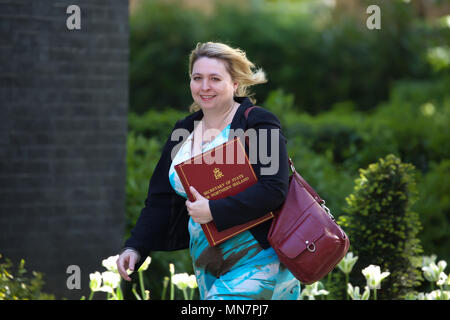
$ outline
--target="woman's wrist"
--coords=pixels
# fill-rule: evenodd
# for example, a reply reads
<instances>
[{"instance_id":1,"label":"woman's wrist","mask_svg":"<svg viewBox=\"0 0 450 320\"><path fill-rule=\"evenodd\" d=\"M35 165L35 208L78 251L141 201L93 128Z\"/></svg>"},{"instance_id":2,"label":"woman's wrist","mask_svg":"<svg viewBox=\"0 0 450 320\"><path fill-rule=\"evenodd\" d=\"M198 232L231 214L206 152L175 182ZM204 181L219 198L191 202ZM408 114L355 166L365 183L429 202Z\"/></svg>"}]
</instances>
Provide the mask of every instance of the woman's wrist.
<instances>
[{"instance_id":1,"label":"woman's wrist","mask_svg":"<svg viewBox=\"0 0 450 320\"><path fill-rule=\"evenodd\" d=\"M121 254L127 251L129 251L134 252L137 256L136 264L137 263L139 262L141 257L139 252L134 248L130 247L126 247L122 249L120 253Z\"/></svg>"}]
</instances>

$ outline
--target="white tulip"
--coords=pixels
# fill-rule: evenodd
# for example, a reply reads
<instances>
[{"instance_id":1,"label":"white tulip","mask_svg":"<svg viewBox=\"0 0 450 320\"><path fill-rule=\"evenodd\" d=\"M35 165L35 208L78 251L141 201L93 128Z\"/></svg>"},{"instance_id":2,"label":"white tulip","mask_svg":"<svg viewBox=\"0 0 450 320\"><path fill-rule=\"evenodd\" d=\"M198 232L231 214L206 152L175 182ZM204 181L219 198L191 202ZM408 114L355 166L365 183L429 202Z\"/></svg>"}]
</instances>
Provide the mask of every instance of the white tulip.
<instances>
[{"instance_id":1,"label":"white tulip","mask_svg":"<svg viewBox=\"0 0 450 320\"><path fill-rule=\"evenodd\" d=\"M95 273L91 273L89 276L90 280L90 284L89 284L91 291L96 292L96 291L100 291L102 280L102 276L97 270Z\"/></svg>"},{"instance_id":2,"label":"white tulip","mask_svg":"<svg viewBox=\"0 0 450 320\"><path fill-rule=\"evenodd\" d=\"M140 270L144 271L148 269L149 265L151 262L151 258L148 256L141 266L139 270Z\"/></svg>"},{"instance_id":3,"label":"white tulip","mask_svg":"<svg viewBox=\"0 0 450 320\"><path fill-rule=\"evenodd\" d=\"M350 274L350 271L351 273L353 267L358 259L358 256L353 257L353 253L352 252L348 252L346 256L339 262L338 267L340 270L346 274Z\"/></svg>"},{"instance_id":4,"label":"white tulip","mask_svg":"<svg viewBox=\"0 0 450 320\"><path fill-rule=\"evenodd\" d=\"M329 293L326 289L325 291L323 284L319 281L316 282L310 285L306 285L304 290L302 290L301 295L303 297L307 296L309 300L315 300L315 296L324 295L328 295Z\"/></svg>"},{"instance_id":5,"label":"white tulip","mask_svg":"<svg viewBox=\"0 0 450 320\"><path fill-rule=\"evenodd\" d=\"M449 300L450 298L450 291L433 290L432 292L423 294L424 293L419 294L419 300Z\"/></svg>"},{"instance_id":6,"label":"white tulip","mask_svg":"<svg viewBox=\"0 0 450 320\"><path fill-rule=\"evenodd\" d=\"M441 286L445 285L448 281L448 276L443 272L441 272L439 276L439 278L437 282L437 285Z\"/></svg>"},{"instance_id":7,"label":"white tulip","mask_svg":"<svg viewBox=\"0 0 450 320\"><path fill-rule=\"evenodd\" d=\"M102 277L104 285L107 286L111 287L113 289L117 288L120 282L120 278L121 278L119 274L111 271L106 271L102 273Z\"/></svg>"},{"instance_id":8,"label":"white tulip","mask_svg":"<svg viewBox=\"0 0 450 320\"><path fill-rule=\"evenodd\" d=\"M102 260L102 265L109 271L116 272L116 273L118 272L117 268L117 264L116 262L119 256L120 255L115 255L117 256L111 256L106 259Z\"/></svg>"},{"instance_id":9,"label":"white tulip","mask_svg":"<svg viewBox=\"0 0 450 320\"><path fill-rule=\"evenodd\" d=\"M389 273L391 272L385 272L381 273L380 267L375 265L369 265L369 266L362 270L362 272L365 277L367 282L367 286L371 289L379 289L381 281L391 274Z\"/></svg>"},{"instance_id":10,"label":"white tulip","mask_svg":"<svg viewBox=\"0 0 450 320\"><path fill-rule=\"evenodd\" d=\"M360 289L358 286L354 287L349 283L348 282L348 286L347 291L352 300L368 300L370 296L370 291L368 287L366 286L365 285L364 292L361 296L360 293Z\"/></svg>"},{"instance_id":11,"label":"white tulip","mask_svg":"<svg viewBox=\"0 0 450 320\"><path fill-rule=\"evenodd\" d=\"M422 267L422 270L426 279L431 282L437 282L439 279L440 273L443 272L446 267L447 263L443 260L440 260L437 265L433 262L431 263L427 266Z\"/></svg>"},{"instance_id":12,"label":"white tulip","mask_svg":"<svg viewBox=\"0 0 450 320\"><path fill-rule=\"evenodd\" d=\"M187 283L188 287L192 289L194 289L198 287L197 280L196 281L196 276L194 275L190 275L188 278Z\"/></svg>"},{"instance_id":13,"label":"white tulip","mask_svg":"<svg viewBox=\"0 0 450 320\"><path fill-rule=\"evenodd\" d=\"M434 255L428 256L422 256L422 267L424 267L430 265L431 263L435 263L435 262L437 258L437 256L433 254Z\"/></svg>"},{"instance_id":14,"label":"white tulip","mask_svg":"<svg viewBox=\"0 0 450 320\"><path fill-rule=\"evenodd\" d=\"M176 285L180 290L183 290L187 288L188 286L189 279L189 275L186 273L179 273L181 274L176 274L172 276L172 283Z\"/></svg>"},{"instance_id":15,"label":"white tulip","mask_svg":"<svg viewBox=\"0 0 450 320\"><path fill-rule=\"evenodd\" d=\"M426 293L420 292L422 293L418 293L417 298L417 300L425 300L426 299L425 294Z\"/></svg>"},{"instance_id":16,"label":"white tulip","mask_svg":"<svg viewBox=\"0 0 450 320\"><path fill-rule=\"evenodd\" d=\"M114 293L113 288L112 288L109 286L105 285L101 287L97 290L99 291L109 293Z\"/></svg>"}]
</instances>

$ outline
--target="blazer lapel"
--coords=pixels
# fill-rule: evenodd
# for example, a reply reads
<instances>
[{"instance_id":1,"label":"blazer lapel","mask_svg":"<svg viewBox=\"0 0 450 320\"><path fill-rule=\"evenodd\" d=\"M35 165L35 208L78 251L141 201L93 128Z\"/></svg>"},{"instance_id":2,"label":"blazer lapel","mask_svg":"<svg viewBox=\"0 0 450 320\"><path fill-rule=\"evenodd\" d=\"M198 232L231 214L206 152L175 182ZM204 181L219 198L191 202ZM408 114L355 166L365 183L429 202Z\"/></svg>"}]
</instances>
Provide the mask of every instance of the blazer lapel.
<instances>
[{"instance_id":1,"label":"blazer lapel","mask_svg":"<svg viewBox=\"0 0 450 320\"><path fill-rule=\"evenodd\" d=\"M230 135L234 133L232 132L238 129L241 129L245 131L247 128L246 129L247 122L244 116L245 110L252 106L253 106L253 104L248 97L234 97L235 101L240 103L240 105L237 110L230 125Z\"/></svg>"}]
</instances>

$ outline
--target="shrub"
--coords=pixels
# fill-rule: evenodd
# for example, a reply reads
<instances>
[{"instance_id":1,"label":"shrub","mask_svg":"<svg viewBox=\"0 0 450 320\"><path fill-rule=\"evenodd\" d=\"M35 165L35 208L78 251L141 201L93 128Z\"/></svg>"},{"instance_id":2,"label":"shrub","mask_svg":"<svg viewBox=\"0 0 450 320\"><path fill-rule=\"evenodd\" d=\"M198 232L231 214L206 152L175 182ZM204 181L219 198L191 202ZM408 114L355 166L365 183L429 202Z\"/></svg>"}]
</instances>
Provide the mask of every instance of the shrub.
<instances>
[{"instance_id":1,"label":"shrub","mask_svg":"<svg viewBox=\"0 0 450 320\"><path fill-rule=\"evenodd\" d=\"M355 187L353 193L346 198L348 205L345 209L346 215L340 217L339 222L348 233L351 243L351 249L359 258L355 268L359 269L370 264L380 265L383 270L388 270L391 274L380 291L380 299L397 299L402 298L416 286L420 284L421 276L419 271L420 263L419 255L422 251L419 239L417 237L421 227L418 215L410 209L416 195L413 165L402 163L399 158L391 154L375 163L371 164L367 169L360 169L360 177L355 180ZM351 282L363 287L364 282L360 275L353 275Z\"/></svg>"},{"instance_id":2,"label":"shrub","mask_svg":"<svg viewBox=\"0 0 450 320\"><path fill-rule=\"evenodd\" d=\"M129 131L131 131L138 135L141 135L147 138L154 138L161 142L165 142L174 125L176 120L181 119L188 115L188 111L186 106L186 111L180 111L169 108L163 111L159 110L149 110L143 114L138 115L138 114L131 112L128 117Z\"/></svg>"},{"instance_id":3,"label":"shrub","mask_svg":"<svg viewBox=\"0 0 450 320\"><path fill-rule=\"evenodd\" d=\"M13 264L10 259L6 258L5 261L0 263L0 300L54 300L54 296L51 294L43 293L42 288L44 285L43 274L35 271L32 272L32 277L27 276L25 267L25 261L22 259L19 264L16 275L14 275L13 269ZM3 257L0 253L0 259Z\"/></svg>"},{"instance_id":4,"label":"shrub","mask_svg":"<svg viewBox=\"0 0 450 320\"><path fill-rule=\"evenodd\" d=\"M448 89L450 82L450 77L443 77L433 81L403 81L396 84L393 88L389 101L378 106L376 111L359 127L364 139L364 144L371 147L362 149L358 154L361 167L366 166L365 162L381 154L393 153L397 154L406 162L411 163L422 172L428 172L430 162L437 162L450 157L450 150L448 142L449 128L448 124L450 113L450 95Z\"/></svg>"},{"instance_id":5,"label":"shrub","mask_svg":"<svg viewBox=\"0 0 450 320\"><path fill-rule=\"evenodd\" d=\"M414 205L413 209L419 213L423 227L426 232L421 233L422 244L425 252L434 252L445 261L450 261L450 254L448 245L450 242L450 234L449 230L450 218L450 200L448 195L450 194L450 160L446 159L438 164L434 163L431 165L430 170L426 175L420 175L418 182L418 189L421 199Z\"/></svg>"}]
</instances>

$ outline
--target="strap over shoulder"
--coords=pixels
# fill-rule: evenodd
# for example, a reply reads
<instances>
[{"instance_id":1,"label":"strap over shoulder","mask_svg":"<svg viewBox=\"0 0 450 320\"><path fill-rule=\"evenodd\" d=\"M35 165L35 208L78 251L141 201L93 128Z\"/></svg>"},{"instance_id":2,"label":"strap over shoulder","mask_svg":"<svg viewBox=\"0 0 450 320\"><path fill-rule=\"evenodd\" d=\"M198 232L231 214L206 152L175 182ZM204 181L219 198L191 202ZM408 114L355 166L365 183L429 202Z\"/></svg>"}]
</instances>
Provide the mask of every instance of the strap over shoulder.
<instances>
[{"instance_id":1,"label":"strap over shoulder","mask_svg":"<svg viewBox=\"0 0 450 320\"><path fill-rule=\"evenodd\" d=\"M251 110L258 107L259 106L252 106L248 108L247 108L245 112L244 113L245 118L247 121L248 117L248 116Z\"/></svg>"},{"instance_id":2,"label":"strap over shoulder","mask_svg":"<svg viewBox=\"0 0 450 320\"><path fill-rule=\"evenodd\" d=\"M325 201L322 199L320 197L317 193L295 169L292 159L288 156L288 158L289 166L293 174L296 178L297 180L304 188L308 190L308 191L314 198L319 204L325 204ZM246 121L248 118L248 116L251 110L255 108L259 108L259 106L251 106L245 110L244 114ZM249 142L248 140L248 136L246 136L246 140L247 146Z\"/></svg>"}]
</instances>

